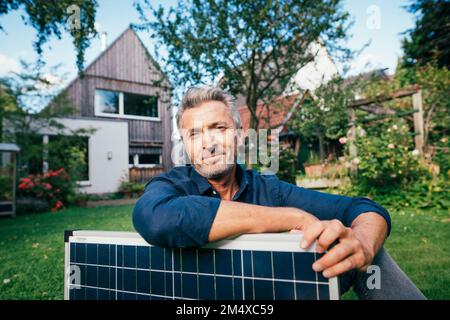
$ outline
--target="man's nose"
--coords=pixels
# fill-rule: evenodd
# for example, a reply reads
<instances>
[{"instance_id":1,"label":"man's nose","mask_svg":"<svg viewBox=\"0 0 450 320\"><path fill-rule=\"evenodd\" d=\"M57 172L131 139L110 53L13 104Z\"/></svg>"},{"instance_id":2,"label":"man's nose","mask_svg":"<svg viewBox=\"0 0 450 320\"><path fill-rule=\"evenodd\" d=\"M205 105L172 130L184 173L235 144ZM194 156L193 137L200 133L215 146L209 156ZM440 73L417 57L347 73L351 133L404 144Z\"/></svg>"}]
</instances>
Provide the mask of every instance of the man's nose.
<instances>
[{"instance_id":1,"label":"man's nose","mask_svg":"<svg viewBox=\"0 0 450 320\"><path fill-rule=\"evenodd\" d=\"M214 147L216 144L216 138L214 134L211 134L209 130L205 130L202 136L202 143L204 148L206 148L209 146L210 146Z\"/></svg>"}]
</instances>

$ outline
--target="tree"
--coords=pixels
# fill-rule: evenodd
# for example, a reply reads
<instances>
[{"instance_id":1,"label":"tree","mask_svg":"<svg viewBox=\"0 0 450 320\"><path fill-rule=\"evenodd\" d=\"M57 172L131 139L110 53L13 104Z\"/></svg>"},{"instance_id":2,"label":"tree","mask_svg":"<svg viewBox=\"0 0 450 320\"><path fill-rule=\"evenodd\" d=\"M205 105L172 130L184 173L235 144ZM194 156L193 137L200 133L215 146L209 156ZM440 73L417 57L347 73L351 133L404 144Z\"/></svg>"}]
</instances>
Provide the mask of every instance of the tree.
<instances>
[{"instance_id":1,"label":"tree","mask_svg":"<svg viewBox=\"0 0 450 320\"><path fill-rule=\"evenodd\" d=\"M354 92L361 82L357 81L350 83L346 83L343 78L336 76L328 82L318 87L315 91L312 99L306 100L301 107L292 121L290 129L295 132L300 137L303 142L319 141L320 160L324 160L325 156L324 145L328 142L337 140L342 137L345 137L349 128L348 107L354 99Z\"/></svg>"},{"instance_id":2,"label":"tree","mask_svg":"<svg viewBox=\"0 0 450 320\"><path fill-rule=\"evenodd\" d=\"M98 5L96 0L60 0L56 1L38 0L0 0L0 16L21 9L27 14L21 16L26 24L31 25L37 32L37 37L33 45L36 52L41 57L43 50L43 46L53 35L61 40L62 31L67 30L70 34L77 52L77 58L76 63L79 71L83 70L84 60L84 54L86 49L90 43L90 37L96 34L94 25L97 7ZM2 26L0 24L0 30L4 30Z\"/></svg>"},{"instance_id":3,"label":"tree","mask_svg":"<svg viewBox=\"0 0 450 320\"><path fill-rule=\"evenodd\" d=\"M234 95L243 95L251 114L250 128L258 128L259 118L256 107L260 103L267 106L287 90L295 90L291 85L293 76L305 65L314 60L319 48L324 46L332 53L339 57L347 56L350 52L341 46L341 40L345 40L349 16L342 8L339 0L312 1L307 0L285 1L281 0L277 1L262 0L252 1L226 0L197 0L181 2L175 7L171 7L167 13L162 6L154 9L147 0L142 0L135 4L143 23L136 26L138 29L150 31L152 37L157 39L156 57L162 60L167 75L171 75L174 86L182 89L188 86L214 82L220 77L220 85Z\"/></svg>"},{"instance_id":4,"label":"tree","mask_svg":"<svg viewBox=\"0 0 450 320\"><path fill-rule=\"evenodd\" d=\"M16 143L21 147L20 160L22 165L19 175L25 176L31 173L42 173L44 160L50 165L50 169L60 169L53 166L64 166L69 174L76 177L83 174L85 170L84 163L81 158L85 153L83 142L83 137L94 132L96 130L86 129L70 130L58 121L59 117L69 116L73 114L74 107L65 94L58 94L60 81L54 81L52 74L57 74L59 66L49 67L45 71L38 63L30 64L22 61L21 73L12 74L0 80L2 84L0 94L0 114L2 122L2 142ZM43 145L42 131L51 132L54 136L67 135L71 138L59 139L51 139L47 145ZM71 149L70 142L76 142L78 150ZM58 108L48 108L50 102L57 104ZM66 156L70 151L71 157ZM75 161L75 157L81 161Z\"/></svg>"},{"instance_id":5,"label":"tree","mask_svg":"<svg viewBox=\"0 0 450 320\"><path fill-rule=\"evenodd\" d=\"M410 37L403 39L403 49L405 54L404 61L406 66L411 66L416 64L420 65L424 65L436 59L439 67L450 67L450 6L448 0L414 0L406 9L411 13L416 15L417 19L414 28L407 31L406 34Z\"/></svg>"},{"instance_id":6,"label":"tree","mask_svg":"<svg viewBox=\"0 0 450 320\"><path fill-rule=\"evenodd\" d=\"M17 102L13 92L7 80L5 79L0 79L0 142L3 141L3 120L7 114L18 111Z\"/></svg>"}]
</instances>

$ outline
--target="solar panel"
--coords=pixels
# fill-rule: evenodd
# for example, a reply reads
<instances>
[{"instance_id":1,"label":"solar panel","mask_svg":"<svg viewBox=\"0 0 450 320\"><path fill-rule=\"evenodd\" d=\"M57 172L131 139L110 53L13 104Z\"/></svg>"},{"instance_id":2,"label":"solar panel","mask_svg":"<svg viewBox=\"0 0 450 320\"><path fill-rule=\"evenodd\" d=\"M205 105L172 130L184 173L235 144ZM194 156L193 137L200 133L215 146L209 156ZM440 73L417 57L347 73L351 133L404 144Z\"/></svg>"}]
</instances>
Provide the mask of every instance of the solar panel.
<instances>
[{"instance_id":1,"label":"solar panel","mask_svg":"<svg viewBox=\"0 0 450 320\"><path fill-rule=\"evenodd\" d=\"M301 234L286 233L245 235L208 244L200 248L164 248L150 245L136 233L129 232L79 231L66 231L65 240L65 299L76 300L129 300L161 300L184 299L227 300L310 300L339 299L338 281L336 277L328 279L313 271L312 264L323 255L315 252L315 244L306 250L300 248Z\"/></svg>"}]
</instances>

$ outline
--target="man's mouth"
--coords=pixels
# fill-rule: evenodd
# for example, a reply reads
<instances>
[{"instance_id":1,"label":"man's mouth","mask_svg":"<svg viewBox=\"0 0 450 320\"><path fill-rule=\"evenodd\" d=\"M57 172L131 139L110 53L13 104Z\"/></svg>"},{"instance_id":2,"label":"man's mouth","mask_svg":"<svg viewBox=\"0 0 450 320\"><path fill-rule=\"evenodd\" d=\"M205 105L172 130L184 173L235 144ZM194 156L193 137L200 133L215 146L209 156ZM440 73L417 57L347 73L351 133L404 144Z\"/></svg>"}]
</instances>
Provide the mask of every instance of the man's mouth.
<instances>
[{"instance_id":1,"label":"man's mouth","mask_svg":"<svg viewBox=\"0 0 450 320\"><path fill-rule=\"evenodd\" d=\"M216 154L212 155L208 157L204 157L203 160L211 160L224 156L224 154Z\"/></svg>"}]
</instances>

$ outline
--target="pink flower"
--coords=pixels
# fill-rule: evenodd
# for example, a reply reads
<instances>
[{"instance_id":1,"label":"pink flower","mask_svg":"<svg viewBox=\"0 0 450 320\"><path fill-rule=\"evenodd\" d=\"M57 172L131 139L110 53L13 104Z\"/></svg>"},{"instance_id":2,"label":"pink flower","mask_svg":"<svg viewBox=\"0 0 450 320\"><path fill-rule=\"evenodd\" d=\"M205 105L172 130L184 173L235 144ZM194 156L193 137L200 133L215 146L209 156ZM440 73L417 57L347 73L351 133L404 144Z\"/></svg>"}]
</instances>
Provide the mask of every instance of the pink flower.
<instances>
[{"instance_id":1,"label":"pink flower","mask_svg":"<svg viewBox=\"0 0 450 320\"><path fill-rule=\"evenodd\" d=\"M390 149L394 149L395 147L395 145L391 143L389 144L388 145L389 150Z\"/></svg>"},{"instance_id":2,"label":"pink flower","mask_svg":"<svg viewBox=\"0 0 450 320\"><path fill-rule=\"evenodd\" d=\"M58 201L54 204L56 205L51 209L52 212L56 212L58 210L63 207L64 204L60 201Z\"/></svg>"},{"instance_id":3,"label":"pink flower","mask_svg":"<svg viewBox=\"0 0 450 320\"><path fill-rule=\"evenodd\" d=\"M342 144L346 144L347 140L347 138L345 137L341 137L340 139L339 137L339 142Z\"/></svg>"},{"instance_id":4,"label":"pink flower","mask_svg":"<svg viewBox=\"0 0 450 320\"><path fill-rule=\"evenodd\" d=\"M47 190L51 190L52 189L52 185L48 183L43 183L43 187Z\"/></svg>"}]
</instances>

